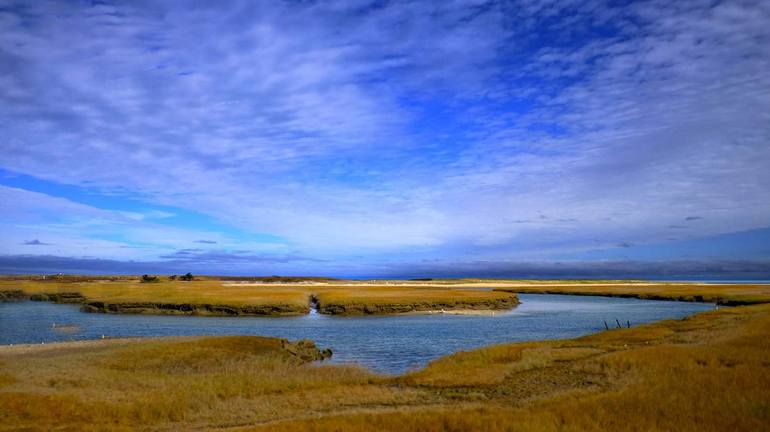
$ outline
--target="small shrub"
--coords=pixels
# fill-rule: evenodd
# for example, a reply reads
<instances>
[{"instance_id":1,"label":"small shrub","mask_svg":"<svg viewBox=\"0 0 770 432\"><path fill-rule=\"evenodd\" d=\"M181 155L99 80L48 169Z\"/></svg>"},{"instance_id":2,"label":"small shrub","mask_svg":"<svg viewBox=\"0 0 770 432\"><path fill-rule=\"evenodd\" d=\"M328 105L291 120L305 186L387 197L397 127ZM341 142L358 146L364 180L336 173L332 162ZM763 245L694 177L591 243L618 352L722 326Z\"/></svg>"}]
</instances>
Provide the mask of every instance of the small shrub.
<instances>
[{"instance_id":1,"label":"small shrub","mask_svg":"<svg viewBox=\"0 0 770 432\"><path fill-rule=\"evenodd\" d=\"M152 276L145 274L141 276L140 281L142 283L153 283L160 282L160 278L156 276Z\"/></svg>"},{"instance_id":2,"label":"small shrub","mask_svg":"<svg viewBox=\"0 0 770 432\"><path fill-rule=\"evenodd\" d=\"M190 281L194 280L194 276L190 273L189 272L184 275L180 276L179 275L179 279L185 281Z\"/></svg>"}]
</instances>

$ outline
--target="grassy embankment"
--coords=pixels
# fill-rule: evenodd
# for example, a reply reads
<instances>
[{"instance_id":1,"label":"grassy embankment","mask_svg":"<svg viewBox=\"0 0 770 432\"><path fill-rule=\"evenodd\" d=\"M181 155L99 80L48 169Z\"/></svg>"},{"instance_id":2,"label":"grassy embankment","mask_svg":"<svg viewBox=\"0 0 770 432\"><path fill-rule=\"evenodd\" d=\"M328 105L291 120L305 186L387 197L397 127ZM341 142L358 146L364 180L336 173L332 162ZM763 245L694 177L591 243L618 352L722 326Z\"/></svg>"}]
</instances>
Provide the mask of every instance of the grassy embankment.
<instances>
[{"instance_id":1,"label":"grassy embankment","mask_svg":"<svg viewBox=\"0 0 770 432\"><path fill-rule=\"evenodd\" d=\"M360 314L393 313L439 310L491 310L510 309L518 303L515 293L462 288L455 286L434 287L401 285L392 286L340 284L327 282L266 284L261 282L251 283L233 283L218 280L186 281L164 281L156 283L141 283L136 280L119 279L115 280L104 279L92 281L30 280L0 280L0 292L14 300L27 295L34 300L48 300L61 302L82 303L86 311L117 313L230 315L293 315L309 313L311 300L317 301L320 313L339 314Z\"/></svg>"},{"instance_id":2,"label":"grassy embankment","mask_svg":"<svg viewBox=\"0 0 770 432\"><path fill-rule=\"evenodd\" d=\"M657 283L638 281L545 281L486 280L374 281L341 281L318 278L267 278L280 283L267 283L264 278L254 278L244 281L217 280L210 277L190 282L165 280L158 283L139 283L138 278L102 278L74 277L54 280L0 278L0 302L30 296L36 300L83 303L86 311L124 313L230 315L293 315L309 313L311 302L316 303L321 313L334 314L371 314L440 311L489 311L510 309L518 303L517 293L548 293L611 296L710 302L729 305L742 305L770 302L770 285L731 285L676 283Z\"/></svg>"},{"instance_id":3,"label":"grassy embankment","mask_svg":"<svg viewBox=\"0 0 770 432\"><path fill-rule=\"evenodd\" d=\"M303 359L280 341L264 338L240 337L94 341L32 346L0 347L0 430L66 430L125 429L183 430L217 428L243 430L418 430L431 431L460 430L603 430L753 431L766 429L770 419L770 304L713 310L682 320L670 320L629 329L613 330L575 339L498 345L443 357L422 370L400 376L379 376L358 367L304 363L318 354L306 345L310 355Z\"/></svg>"},{"instance_id":4,"label":"grassy embankment","mask_svg":"<svg viewBox=\"0 0 770 432\"><path fill-rule=\"evenodd\" d=\"M596 282L577 284L521 284L514 287L507 287L494 288L499 291L522 293L561 294L580 295L593 295L617 297L630 297L643 299L660 300L694 301L715 303L725 305L746 305L770 302L770 285L744 284L652 283L616 283Z\"/></svg>"},{"instance_id":5,"label":"grassy embankment","mask_svg":"<svg viewBox=\"0 0 770 432\"><path fill-rule=\"evenodd\" d=\"M314 297L317 301L320 313L354 315L378 313L402 313L426 311L481 310L504 310L513 308L519 302L516 293L497 291L466 289L447 287L425 287L401 285L399 286L343 286L316 288Z\"/></svg>"},{"instance_id":6,"label":"grassy embankment","mask_svg":"<svg viewBox=\"0 0 770 432\"><path fill-rule=\"evenodd\" d=\"M48 281L0 281L0 290L18 290L30 296L34 300L48 300L83 304L86 311L119 313L182 314L222 315L293 315L307 313L309 309L308 298L306 290L287 287L266 287L262 288L224 284L219 281L206 280L189 282L167 281L156 283L140 283L136 281L119 280L113 281L74 282Z\"/></svg>"}]
</instances>

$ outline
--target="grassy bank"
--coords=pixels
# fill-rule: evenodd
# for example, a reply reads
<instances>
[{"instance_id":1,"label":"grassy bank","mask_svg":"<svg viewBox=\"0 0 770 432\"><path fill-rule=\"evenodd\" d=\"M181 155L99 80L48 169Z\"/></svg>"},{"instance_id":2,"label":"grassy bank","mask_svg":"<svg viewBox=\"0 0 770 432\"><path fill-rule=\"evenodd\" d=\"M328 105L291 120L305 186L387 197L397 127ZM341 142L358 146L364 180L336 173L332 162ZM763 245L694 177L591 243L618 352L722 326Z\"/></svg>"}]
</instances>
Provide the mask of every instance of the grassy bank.
<instances>
[{"instance_id":1,"label":"grassy bank","mask_svg":"<svg viewBox=\"0 0 770 432\"><path fill-rule=\"evenodd\" d=\"M0 280L0 292L10 300L17 300L25 296L31 299L83 304L86 311L95 312L120 313L223 315L295 315L308 313L313 299L317 300L320 313L337 314L373 314L441 310L491 310L510 309L518 303L516 295L512 293L453 286L440 287L343 284L317 281L269 283L259 282L236 283L220 280L180 281L163 281L155 283L141 283L137 280L115 279L99 279L91 281L73 280L6 280Z\"/></svg>"},{"instance_id":2,"label":"grassy bank","mask_svg":"<svg viewBox=\"0 0 770 432\"><path fill-rule=\"evenodd\" d=\"M270 286L258 287L228 284L215 280L207 280L186 282L178 281L164 281L156 283L142 283L132 280L103 280L79 282L29 280L31 281L0 281L0 290L19 290L30 296L34 300L48 300L84 304L84 310L95 312L123 313L236 315L294 315L307 313L309 309L307 290L299 288Z\"/></svg>"},{"instance_id":3,"label":"grassy bank","mask_svg":"<svg viewBox=\"0 0 770 432\"><path fill-rule=\"evenodd\" d=\"M727 305L744 305L770 302L770 285L728 285L681 283L658 283L639 281L556 281L476 280L374 281L340 281L321 278L275 277L238 280L221 280L209 277L193 281L165 280L155 283L140 283L137 277L99 277L89 280L84 275L43 280L30 278L0 278L0 301L12 301L27 297L34 299L84 304L84 310L95 312L120 313L223 315L295 315L308 313L312 302L316 302L321 313L343 315L378 314L435 311L490 311L510 309L518 303L516 293L547 293L628 297L655 299L711 302Z\"/></svg>"},{"instance_id":4,"label":"grassy bank","mask_svg":"<svg viewBox=\"0 0 770 432\"><path fill-rule=\"evenodd\" d=\"M500 291L522 293L559 294L582 295L593 295L619 297L630 297L643 299L662 300L692 301L707 302L733 306L766 303L770 303L770 285L742 284L649 283L611 283L601 282L561 285L557 282L549 284L520 284L514 287L498 287L494 289Z\"/></svg>"},{"instance_id":5,"label":"grassy bank","mask_svg":"<svg viewBox=\"0 0 770 432\"><path fill-rule=\"evenodd\" d=\"M315 295L320 313L351 315L390 313L402 313L428 311L477 310L502 310L514 308L518 303L518 298L515 293L453 288L446 288L411 286L364 286L362 287L331 287L315 290L319 293Z\"/></svg>"},{"instance_id":6,"label":"grassy bank","mask_svg":"<svg viewBox=\"0 0 770 432\"><path fill-rule=\"evenodd\" d=\"M55 426L66 430L139 429L169 430L218 428L240 430L488 430L612 430L749 431L766 429L770 414L770 304L713 310L690 318L610 331L571 340L498 345L445 357L414 373L393 377L376 375L358 367L307 364L318 353L309 347L310 356L302 358L277 339L239 337L148 340L114 340L0 348L0 430L46 430Z\"/></svg>"}]
</instances>

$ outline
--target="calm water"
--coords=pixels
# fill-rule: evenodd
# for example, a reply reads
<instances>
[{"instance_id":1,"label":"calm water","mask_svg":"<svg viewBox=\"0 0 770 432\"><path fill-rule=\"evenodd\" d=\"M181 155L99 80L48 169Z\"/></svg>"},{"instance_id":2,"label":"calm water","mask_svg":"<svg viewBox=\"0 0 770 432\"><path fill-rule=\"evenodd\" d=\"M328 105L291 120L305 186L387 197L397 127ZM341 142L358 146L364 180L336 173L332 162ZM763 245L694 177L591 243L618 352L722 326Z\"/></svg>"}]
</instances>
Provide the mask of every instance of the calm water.
<instances>
[{"instance_id":1,"label":"calm water","mask_svg":"<svg viewBox=\"0 0 770 432\"><path fill-rule=\"evenodd\" d=\"M605 329L603 322L614 323L617 318L625 325L627 319L634 325L663 319L680 318L715 307L709 304L581 296L520 294L521 304L513 311L490 316L415 315L359 317L337 317L314 314L298 317L205 317L183 316L117 315L85 313L79 311L79 306L36 302L0 303L0 344L33 343L100 338L102 334L110 337L129 336L210 335L257 335L282 337L290 339L312 339L321 347L330 347L334 350L333 362L349 362L361 364L381 372L398 373L423 366L435 358L461 350L468 350L495 343L575 337ZM66 332L52 328L53 323L73 325L78 327Z\"/></svg>"}]
</instances>

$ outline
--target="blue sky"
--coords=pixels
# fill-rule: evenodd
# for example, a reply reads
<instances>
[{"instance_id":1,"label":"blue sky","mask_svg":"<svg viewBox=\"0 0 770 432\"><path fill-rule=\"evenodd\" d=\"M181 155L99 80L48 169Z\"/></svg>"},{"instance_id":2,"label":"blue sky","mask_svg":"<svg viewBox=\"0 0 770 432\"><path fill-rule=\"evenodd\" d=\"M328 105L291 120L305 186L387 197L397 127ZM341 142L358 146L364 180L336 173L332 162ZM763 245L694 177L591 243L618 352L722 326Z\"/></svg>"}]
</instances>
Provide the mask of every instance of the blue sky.
<instances>
[{"instance_id":1,"label":"blue sky","mask_svg":"<svg viewBox=\"0 0 770 432\"><path fill-rule=\"evenodd\" d=\"M229 1L218 2L0 1L0 272L280 274L317 274L348 277L463 275L681 275L770 278L770 3L759 1L561 1L333 2Z\"/></svg>"}]
</instances>

